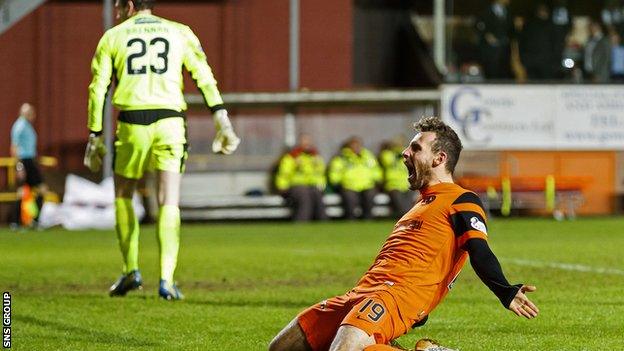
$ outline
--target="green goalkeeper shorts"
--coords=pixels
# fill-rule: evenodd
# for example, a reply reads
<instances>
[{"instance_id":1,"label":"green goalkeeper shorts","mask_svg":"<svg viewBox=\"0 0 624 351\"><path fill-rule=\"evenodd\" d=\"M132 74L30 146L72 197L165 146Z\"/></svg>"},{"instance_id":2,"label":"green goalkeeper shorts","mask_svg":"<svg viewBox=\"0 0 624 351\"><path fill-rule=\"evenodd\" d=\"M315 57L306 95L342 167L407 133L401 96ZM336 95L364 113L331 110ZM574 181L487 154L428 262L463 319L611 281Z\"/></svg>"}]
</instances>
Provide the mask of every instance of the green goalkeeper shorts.
<instances>
[{"instance_id":1,"label":"green goalkeeper shorts","mask_svg":"<svg viewBox=\"0 0 624 351\"><path fill-rule=\"evenodd\" d=\"M157 170L183 173L187 156L186 123L185 119L181 117L170 117L159 119L147 125L117 121L114 161L114 173L123 177L133 179L141 179L145 171Z\"/></svg>"}]
</instances>

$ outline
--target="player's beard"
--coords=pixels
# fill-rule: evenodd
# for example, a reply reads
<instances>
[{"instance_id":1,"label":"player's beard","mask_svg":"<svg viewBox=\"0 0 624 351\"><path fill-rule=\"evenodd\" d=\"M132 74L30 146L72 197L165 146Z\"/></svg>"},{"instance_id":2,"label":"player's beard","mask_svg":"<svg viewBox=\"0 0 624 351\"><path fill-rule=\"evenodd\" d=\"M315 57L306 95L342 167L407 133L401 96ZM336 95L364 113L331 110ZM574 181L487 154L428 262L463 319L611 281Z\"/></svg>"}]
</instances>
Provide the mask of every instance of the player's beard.
<instances>
[{"instance_id":1,"label":"player's beard","mask_svg":"<svg viewBox=\"0 0 624 351\"><path fill-rule=\"evenodd\" d=\"M410 190L419 191L424 188L428 185L432 177L432 173L431 169L427 163L419 162L421 161L416 160L414 164L414 174L408 178L410 185Z\"/></svg>"}]
</instances>

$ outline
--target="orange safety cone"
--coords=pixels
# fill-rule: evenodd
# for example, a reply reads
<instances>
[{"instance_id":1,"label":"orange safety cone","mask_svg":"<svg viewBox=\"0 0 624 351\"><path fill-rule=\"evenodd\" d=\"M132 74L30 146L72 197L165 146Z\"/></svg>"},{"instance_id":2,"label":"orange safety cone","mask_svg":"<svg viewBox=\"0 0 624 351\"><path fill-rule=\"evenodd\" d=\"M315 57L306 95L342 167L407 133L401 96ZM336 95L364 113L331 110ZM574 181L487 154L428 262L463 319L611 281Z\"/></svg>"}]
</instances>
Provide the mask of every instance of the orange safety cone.
<instances>
[{"instance_id":1,"label":"orange safety cone","mask_svg":"<svg viewBox=\"0 0 624 351\"><path fill-rule=\"evenodd\" d=\"M21 193L22 193L21 200L20 217L22 225L26 227L33 225L33 221L37 216L39 210L36 203L35 195L29 185L26 184L22 186Z\"/></svg>"}]
</instances>

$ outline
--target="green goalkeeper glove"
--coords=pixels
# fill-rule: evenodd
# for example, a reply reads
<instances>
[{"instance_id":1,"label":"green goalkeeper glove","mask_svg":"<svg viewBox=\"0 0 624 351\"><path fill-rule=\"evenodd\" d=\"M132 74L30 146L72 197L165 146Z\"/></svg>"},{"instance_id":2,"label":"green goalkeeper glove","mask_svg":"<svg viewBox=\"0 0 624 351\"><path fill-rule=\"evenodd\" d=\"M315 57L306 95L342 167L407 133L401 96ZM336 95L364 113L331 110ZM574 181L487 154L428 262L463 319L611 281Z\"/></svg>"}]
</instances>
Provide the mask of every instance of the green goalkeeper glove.
<instances>
[{"instance_id":1,"label":"green goalkeeper glove","mask_svg":"<svg viewBox=\"0 0 624 351\"><path fill-rule=\"evenodd\" d=\"M104 155L106 154L106 147L101 139L101 136L91 133L89 137L88 143L86 147L83 163L91 172L96 172L100 170L102 165Z\"/></svg>"},{"instance_id":2,"label":"green goalkeeper glove","mask_svg":"<svg viewBox=\"0 0 624 351\"><path fill-rule=\"evenodd\" d=\"M212 145L212 149L214 153L222 153L226 155L232 154L236 149L240 143L240 138L238 138L234 132L226 111L224 108L215 112L213 115L216 131L216 135Z\"/></svg>"}]
</instances>

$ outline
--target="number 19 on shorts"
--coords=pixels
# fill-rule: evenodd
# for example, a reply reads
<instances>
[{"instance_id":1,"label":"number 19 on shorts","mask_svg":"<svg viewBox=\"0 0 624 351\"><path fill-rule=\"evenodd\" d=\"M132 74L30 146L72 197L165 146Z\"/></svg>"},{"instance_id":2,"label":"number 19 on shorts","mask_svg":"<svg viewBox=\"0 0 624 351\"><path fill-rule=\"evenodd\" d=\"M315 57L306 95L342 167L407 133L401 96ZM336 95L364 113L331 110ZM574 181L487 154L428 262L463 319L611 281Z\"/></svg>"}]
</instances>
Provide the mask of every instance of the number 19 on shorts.
<instances>
[{"instance_id":1,"label":"number 19 on shorts","mask_svg":"<svg viewBox=\"0 0 624 351\"><path fill-rule=\"evenodd\" d=\"M385 313L385 307L381 304L372 299L368 299L366 303L360 308L359 312L364 315L373 322L378 322L382 318Z\"/></svg>"}]
</instances>

